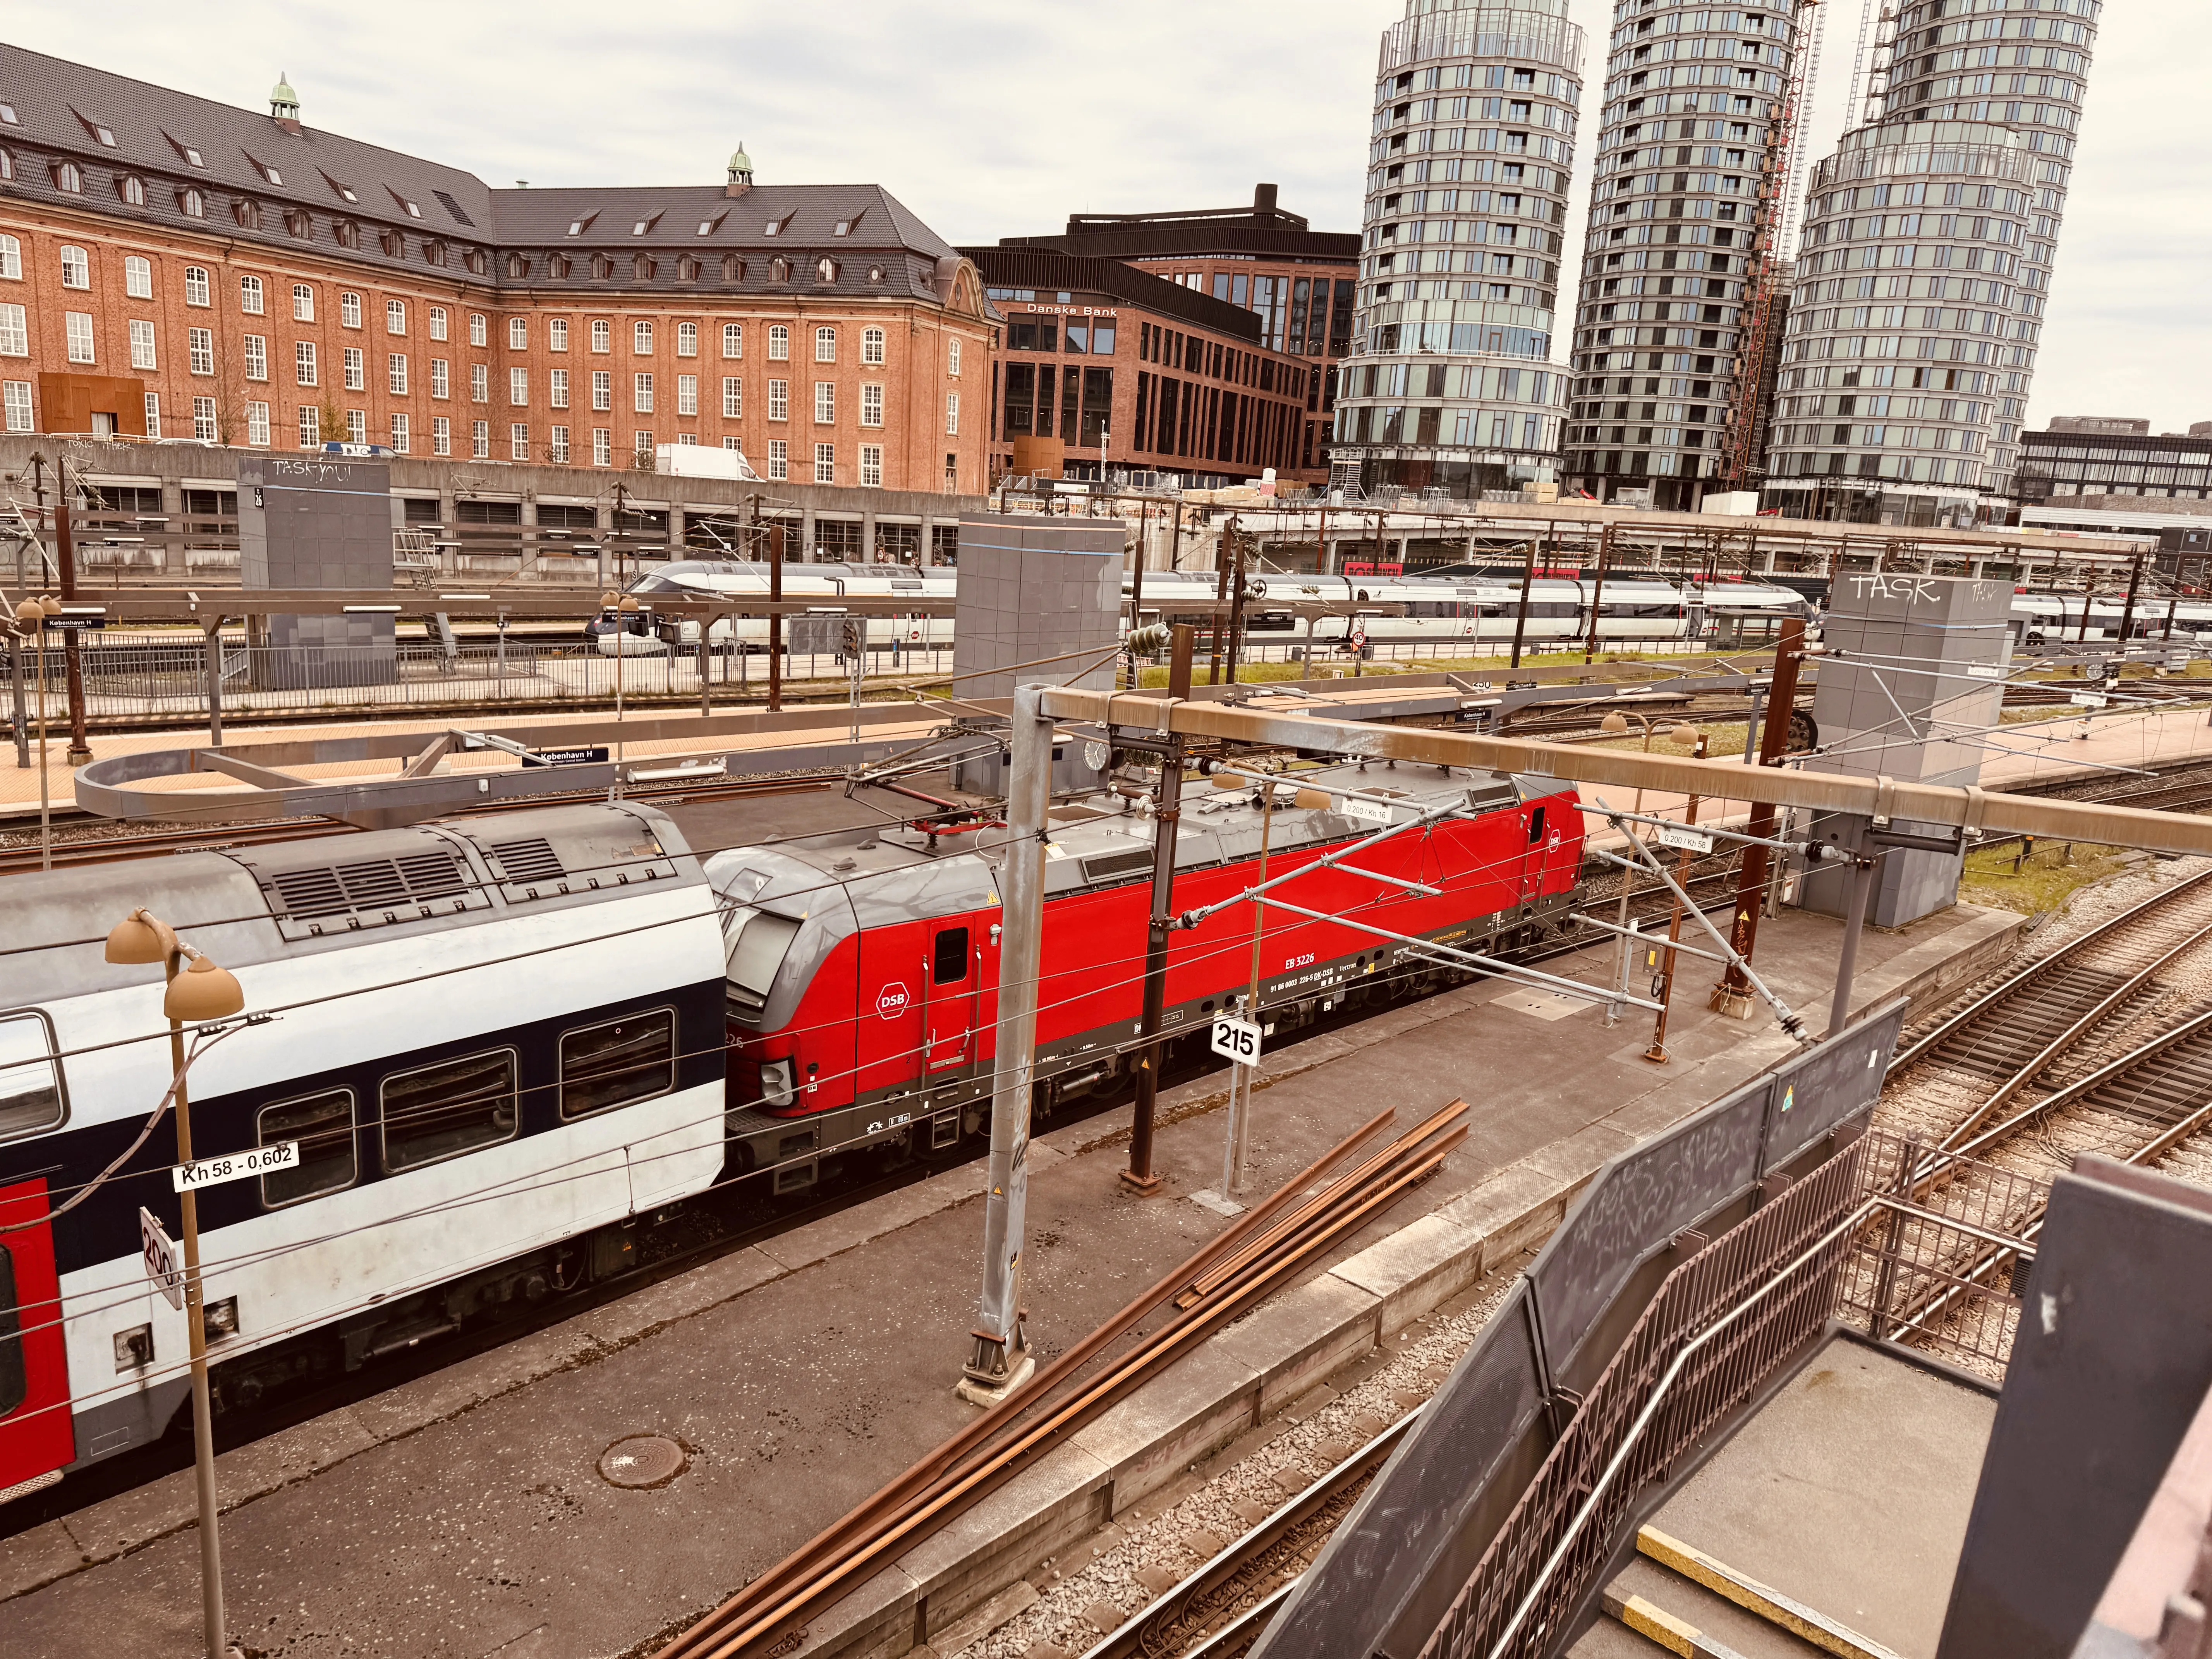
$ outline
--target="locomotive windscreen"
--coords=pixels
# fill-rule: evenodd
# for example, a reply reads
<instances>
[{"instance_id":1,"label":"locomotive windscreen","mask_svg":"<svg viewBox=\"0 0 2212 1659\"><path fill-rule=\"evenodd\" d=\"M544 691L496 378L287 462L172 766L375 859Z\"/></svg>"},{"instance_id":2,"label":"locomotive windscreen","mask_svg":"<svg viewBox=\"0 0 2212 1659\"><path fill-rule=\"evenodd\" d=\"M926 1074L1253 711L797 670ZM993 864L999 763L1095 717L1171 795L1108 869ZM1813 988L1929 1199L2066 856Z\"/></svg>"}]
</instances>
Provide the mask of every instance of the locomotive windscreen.
<instances>
[{"instance_id":1,"label":"locomotive windscreen","mask_svg":"<svg viewBox=\"0 0 2212 1659\"><path fill-rule=\"evenodd\" d=\"M726 933L726 973L729 1000L754 1013L763 1008L777 972L800 924L797 921L763 911L743 912Z\"/></svg>"}]
</instances>

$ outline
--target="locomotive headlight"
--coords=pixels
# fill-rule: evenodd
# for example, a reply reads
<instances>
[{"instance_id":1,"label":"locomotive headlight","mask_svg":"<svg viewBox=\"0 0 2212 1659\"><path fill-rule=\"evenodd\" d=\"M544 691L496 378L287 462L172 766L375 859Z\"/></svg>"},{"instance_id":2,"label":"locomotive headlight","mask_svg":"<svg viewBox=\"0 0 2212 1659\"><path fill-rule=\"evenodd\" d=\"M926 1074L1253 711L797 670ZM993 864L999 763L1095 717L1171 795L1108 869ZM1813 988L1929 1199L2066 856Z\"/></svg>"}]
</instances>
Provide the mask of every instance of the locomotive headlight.
<instances>
[{"instance_id":1,"label":"locomotive headlight","mask_svg":"<svg viewBox=\"0 0 2212 1659\"><path fill-rule=\"evenodd\" d=\"M789 1059L762 1062L759 1072L763 1104L771 1107L787 1107L793 1103L794 1097L793 1061Z\"/></svg>"}]
</instances>

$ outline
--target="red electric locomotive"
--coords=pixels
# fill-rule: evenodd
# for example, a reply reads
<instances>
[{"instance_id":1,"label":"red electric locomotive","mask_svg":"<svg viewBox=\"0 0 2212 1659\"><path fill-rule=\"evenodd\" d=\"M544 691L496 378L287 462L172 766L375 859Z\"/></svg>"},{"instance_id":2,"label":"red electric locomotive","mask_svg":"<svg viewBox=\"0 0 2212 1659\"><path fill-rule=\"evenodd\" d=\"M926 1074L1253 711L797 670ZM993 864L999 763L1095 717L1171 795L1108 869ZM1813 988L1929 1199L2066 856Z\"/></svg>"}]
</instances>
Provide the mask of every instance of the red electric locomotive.
<instances>
[{"instance_id":1,"label":"red electric locomotive","mask_svg":"<svg viewBox=\"0 0 2212 1659\"><path fill-rule=\"evenodd\" d=\"M987 1116L994 1054L1003 826L955 833L902 826L714 855L704 867L725 902L731 1156L741 1169L773 1168L778 1192L811 1184L823 1153L884 1141L917 1151L949 1146ZM1267 844L1270 878L1316 862L1383 827L1443 806L1453 811L1279 890L1290 903L1396 933L1497 953L1557 930L1573 903L1582 861L1582 825L1572 788L1556 781L1431 768L1338 765L1279 778ZM1139 1029L1155 825L1144 804L1106 793L1052 809L1036 1041L1039 1108L1113 1085L1129 1074L1128 1048ZM1420 959L1401 940L1269 908L1261 951L1261 1018L1270 1032L1295 1028L1340 1005L1419 992L1458 975ZM1231 897L1256 883L1262 828L1260 785L1227 775L1187 796L1178 833L1174 906L1178 915ZM1171 937L1164 1030L1198 1029L1249 989L1254 907L1237 903ZM1435 890L1433 896L1372 879L1367 871Z\"/></svg>"}]
</instances>

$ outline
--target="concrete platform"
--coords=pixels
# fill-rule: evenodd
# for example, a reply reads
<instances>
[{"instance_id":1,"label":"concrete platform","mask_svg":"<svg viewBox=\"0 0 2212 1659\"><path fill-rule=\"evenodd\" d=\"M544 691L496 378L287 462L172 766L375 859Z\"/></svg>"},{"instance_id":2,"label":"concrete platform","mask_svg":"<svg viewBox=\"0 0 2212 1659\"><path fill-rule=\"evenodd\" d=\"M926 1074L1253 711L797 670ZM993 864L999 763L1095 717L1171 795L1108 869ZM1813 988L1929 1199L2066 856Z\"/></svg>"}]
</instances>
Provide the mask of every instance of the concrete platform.
<instances>
[{"instance_id":1,"label":"concrete platform","mask_svg":"<svg viewBox=\"0 0 2212 1659\"><path fill-rule=\"evenodd\" d=\"M1994 1395L1953 1382L1865 1344L1838 1336L1825 1346L1662 1508L1652 1526L1909 1659L1934 1659L1997 1401ZM1650 1559L1638 1559L1614 1581L1752 1659L1791 1659L1819 1651ZM1574 1659L1647 1659L1660 1648L1609 1620L1601 1620L1570 1650Z\"/></svg>"},{"instance_id":2,"label":"concrete platform","mask_svg":"<svg viewBox=\"0 0 2212 1659\"><path fill-rule=\"evenodd\" d=\"M973 1164L672 1279L527 1338L224 1455L220 1469L234 1636L264 1654L620 1655L725 1596L968 1420L953 1393L979 1279L981 1164ZM1790 1046L1772 1025L1705 1013L1700 976L1685 978L1667 1067L1645 1065L1642 1024L1607 1027L1595 1007L1549 1020L1513 1006L1514 987L1480 981L1269 1054L1250 1145L1256 1189L1279 1182L1386 1103L1409 1120L1460 1094L1474 1103L1472 1137L1437 1175L1315 1270L815 1623L805 1652L902 1652L1379 1341L1547 1234L1602 1161L1767 1066ZM1224 1090L1206 1078L1164 1096L1159 1197L1135 1199L1117 1182L1127 1108L1042 1134L1031 1163L1028 1296L1032 1340L1048 1359L1224 1224L1189 1195L1218 1183ZM198 1650L198 1571L188 1473L0 1540L0 1632L11 1653L185 1655ZM2021 919L1963 907L1863 944L1862 1002L1915 987L1935 997L2008 951ZM1839 925L1794 913L1763 927L1759 964L1794 1004L1824 1007ZM690 1471L659 1491L618 1491L594 1472L612 1442L651 1431L689 1449ZM1551 965L1595 983L1610 975L1609 948Z\"/></svg>"}]
</instances>

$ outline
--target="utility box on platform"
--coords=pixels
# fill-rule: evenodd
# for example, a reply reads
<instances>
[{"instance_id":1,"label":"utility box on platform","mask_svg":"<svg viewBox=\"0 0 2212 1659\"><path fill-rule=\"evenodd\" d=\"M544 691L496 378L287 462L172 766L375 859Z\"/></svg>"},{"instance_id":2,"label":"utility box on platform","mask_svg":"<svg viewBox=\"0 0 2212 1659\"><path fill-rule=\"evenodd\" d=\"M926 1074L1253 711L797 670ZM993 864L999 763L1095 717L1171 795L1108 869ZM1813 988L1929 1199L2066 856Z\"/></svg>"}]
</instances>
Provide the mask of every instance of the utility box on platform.
<instances>
[{"instance_id":1,"label":"utility box on platform","mask_svg":"<svg viewBox=\"0 0 2212 1659\"><path fill-rule=\"evenodd\" d=\"M1835 576L1823 625L1814 712L1820 744L1807 769L1954 787L1977 784L1989 732L1997 725L2011 647L2009 582L1898 573L1853 572ZM1893 848L1884 854L1867 916L1876 926L1899 926L1954 903L1963 860L1959 854ZM1831 865L1807 873L1801 884L1801 904L1820 914L1847 914L1849 868ZM1941 836L1945 826L1899 821L1897 830Z\"/></svg>"},{"instance_id":2,"label":"utility box on platform","mask_svg":"<svg viewBox=\"0 0 2212 1659\"><path fill-rule=\"evenodd\" d=\"M1045 684L1093 690L1113 689L1120 636L1125 530L1120 519L1066 518L1036 515L967 514L961 519L959 578L956 605L954 696L963 700L1009 699L1017 684ZM1001 793L1006 770L1003 753L962 763L955 775L959 787L984 793ZM1072 764L1079 757L1070 754L1054 764L1054 790L1095 783L1100 767Z\"/></svg>"},{"instance_id":3,"label":"utility box on platform","mask_svg":"<svg viewBox=\"0 0 2212 1659\"><path fill-rule=\"evenodd\" d=\"M392 586L394 515L400 508L391 495L388 464L307 456L247 456L240 462L238 508L242 586L251 589L389 591ZM267 617L266 633L254 640L252 680L258 689L330 688L391 683L398 678L394 614L360 613L328 615L276 614Z\"/></svg>"}]
</instances>

